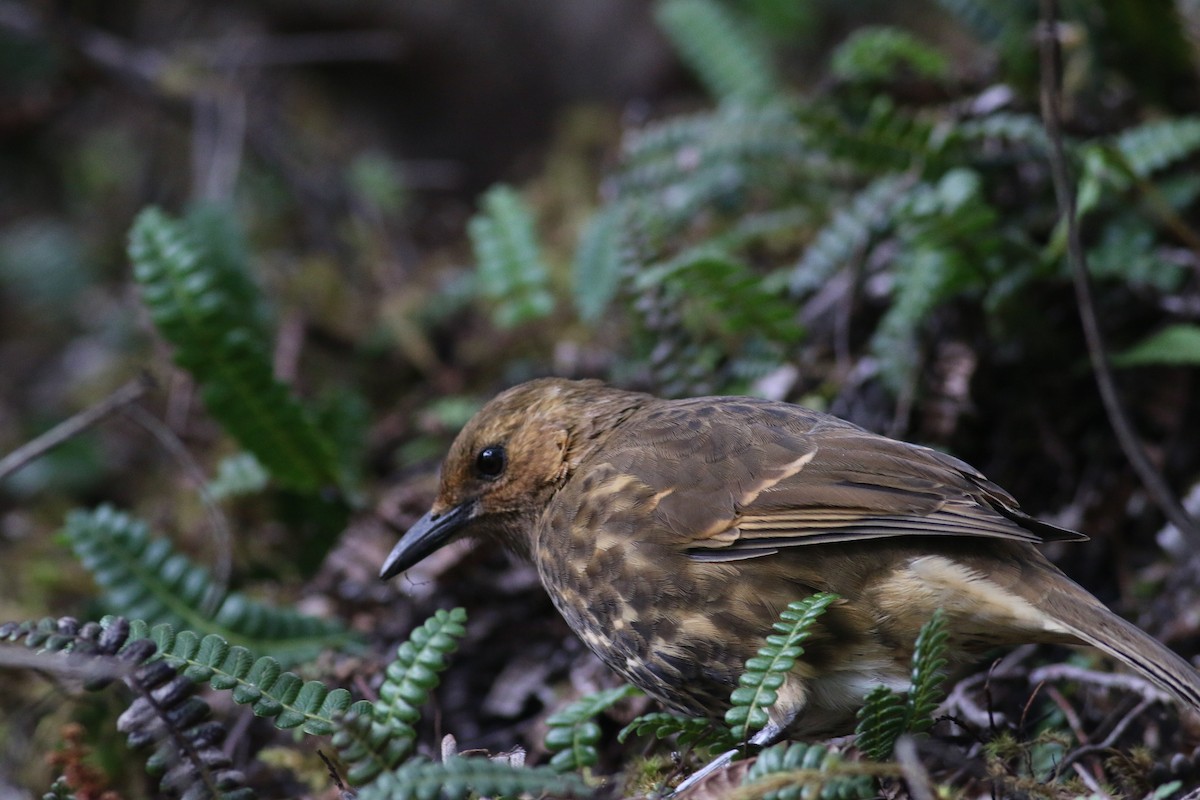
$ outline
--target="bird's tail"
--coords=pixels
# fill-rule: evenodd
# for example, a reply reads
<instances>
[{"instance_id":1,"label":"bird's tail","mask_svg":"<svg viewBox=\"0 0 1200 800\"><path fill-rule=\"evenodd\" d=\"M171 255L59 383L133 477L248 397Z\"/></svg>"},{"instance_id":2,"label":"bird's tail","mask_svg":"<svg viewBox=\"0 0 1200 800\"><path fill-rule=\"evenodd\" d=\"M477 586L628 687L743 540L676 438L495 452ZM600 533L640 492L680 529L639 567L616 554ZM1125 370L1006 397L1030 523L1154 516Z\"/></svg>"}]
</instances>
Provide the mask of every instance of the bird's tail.
<instances>
[{"instance_id":1,"label":"bird's tail","mask_svg":"<svg viewBox=\"0 0 1200 800\"><path fill-rule=\"evenodd\" d=\"M1200 673L1184 659L1142 630L1114 613L1079 586L1065 578L1056 583L1057 590L1042 598L1041 609L1076 638L1114 657L1159 686L1196 711L1200 713Z\"/></svg>"}]
</instances>

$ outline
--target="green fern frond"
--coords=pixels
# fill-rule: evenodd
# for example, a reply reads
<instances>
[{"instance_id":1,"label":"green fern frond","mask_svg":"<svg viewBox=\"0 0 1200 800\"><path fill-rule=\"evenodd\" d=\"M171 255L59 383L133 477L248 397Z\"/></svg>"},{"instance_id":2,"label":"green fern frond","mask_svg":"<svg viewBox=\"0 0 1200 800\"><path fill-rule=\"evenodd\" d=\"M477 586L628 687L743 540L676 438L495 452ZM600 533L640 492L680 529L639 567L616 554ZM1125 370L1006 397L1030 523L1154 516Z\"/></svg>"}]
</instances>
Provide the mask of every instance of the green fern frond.
<instances>
[{"instance_id":1,"label":"green fern frond","mask_svg":"<svg viewBox=\"0 0 1200 800\"><path fill-rule=\"evenodd\" d=\"M346 770L346 779L350 785L360 786L372 780L378 775L399 764L412 749L412 738L406 735L398 735L398 727L379 724L374 720L374 706L367 700L354 703L347 712L336 720L331 742Z\"/></svg>"},{"instance_id":2,"label":"green fern frond","mask_svg":"<svg viewBox=\"0 0 1200 800\"><path fill-rule=\"evenodd\" d=\"M931 714L942 700L946 645L948 634L944 613L939 608L922 627L915 644L912 662L911 687L906 699L881 683L869 692L859 713L859 721L856 732L856 746L872 761L884 761L891 758L897 739L907 733L920 733L928 730L933 724Z\"/></svg>"},{"instance_id":3,"label":"green fern frond","mask_svg":"<svg viewBox=\"0 0 1200 800\"><path fill-rule=\"evenodd\" d=\"M876 797L875 781L870 775L848 774L838 769L845 764L839 756L821 745L798 742L785 742L763 750L742 779L741 786L749 786L769 776L791 772L805 772L813 774L811 778L793 787L763 794L761 800L854 800Z\"/></svg>"},{"instance_id":4,"label":"green fern frond","mask_svg":"<svg viewBox=\"0 0 1200 800\"><path fill-rule=\"evenodd\" d=\"M172 219L158 209L149 208L140 213L130 232L129 253L144 301L160 333L175 346L175 360L197 379L208 411L287 488L310 493L324 486L344 487L348 482L339 469L333 445L319 430L289 389L273 377L267 339L251 310L249 281L228 263L235 256L198 237L189 222Z\"/></svg>"},{"instance_id":5,"label":"green fern frond","mask_svg":"<svg viewBox=\"0 0 1200 800\"><path fill-rule=\"evenodd\" d=\"M785 682L789 673L804 650L801 644L811 636L813 625L837 599L837 594L818 593L806 598L789 604L773 627L776 633L767 636L766 644L758 650L758 654L747 661L738 686L730 696L732 706L724 717L736 742L746 742L769 721L768 710L778 699L778 690Z\"/></svg>"},{"instance_id":6,"label":"green fern frond","mask_svg":"<svg viewBox=\"0 0 1200 800\"><path fill-rule=\"evenodd\" d=\"M630 735L637 736L649 735L659 740L675 736L680 746L719 750L731 748L735 744L729 737L727 729L717 726L708 718L683 716L664 712L651 712L637 717L623 728L618 735L618 741L624 743Z\"/></svg>"},{"instance_id":7,"label":"green fern frond","mask_svg":"<svg viewBox=\"0 0 1200 800\"><path fill-rule=\"evenodd\" d=\"M222 595L208 572L174 550L166 538L152 537L146 524L106 505L91 511L72 511L62 531L75 553L104 592L106 603L114 613L133 619L142 619L202 632L219 634L225 640L272 654L275 658L288 662L304 661L327 647L344 644L353 638L341 624L264 605L233 591Z\"/></svg>"},{"instance_id":8,"label":"green fern frond","mask_svg":"<svg viewBox=\"0 0 1200 800\"><path fill-rule=\"evenodd\" d=\"M214 690L229 691L235 703L251 706L256 716L271 718L277 728L286 729L299 727L310 735L330 735L335 729L335 721L351 707L351 695L344 689L330 689L319 681L302 681L296 674L284 671L279 661L268 656L257 657L246 647L233 645L217 634L202 635L192 630L177 631L171 624L160 624L150 627L141 619L130 622L130 642L145 638L154 642L161 658L188 679L197 683L208 683ZM119 623L120 618L107 617L100 623L106 628Z\"/></svg>"},{"instance_id":9,"label":"green fern frond","mask_svg":"<svg viewBox=\"0 0 1200 800\"><path fill-rule=\"evenodd\" d=\"M549 766L560 772L571 772L595 765L599 759L596 748L601 732L598 724L594 721L595 717L627 698L640 695L641 691L634 686L626 684L622 686L597 692L579 699L547 719L548 730L544 742L545 746L553 755Z\"/></svg>"},{"instance_id":10,"label":"green fern frond","mask_svg":"<svg viewBox=\"0 0 1200 800\"><path fill-rule=\"evenodd\" d=\"M912 660L911 687L908 696L909 733L923 733L933 726L932 714L944 698L943 683L945 676L943 671L947 663L945 655L949 633L943 610L939 608L922 627L916 640Z\"/></svg>"},{"instance_id":11,"label":"green fern frond","mask_svg":"<svg viewBox=\"0 0 1200 800\"><path fill-rule=\"evenodd\" d=\"M713 97L723 102L730 101L752 104L759 103L779 93L778 83L767 52L766 44L753 35L743 21L735 16L729 9L712 0L664 0L656 6L656 20L679 56L697 75Z\"/></svg>"},{"instance_id":12,"label":"green fern frond","mask_svg":"<svg viewBox=\"0 0 1200 800\"><path fill-rule=\"evenodd\" d=\"M207 490L213 499L219 500L235 496L255 494L265 489L269 480L269 475L255 456L251 453L244 451L222 459L218 464L216 477L208 483Z\"/></svg>"},{"instance_id":13,"label":"green fern frond","mask_svg":"<svg viewBox=\"0 0 1200 800\"><path fill-rule=\"evenodd\" d=\"M469 796L584 798L592 796L592 791L577 775L560 773L545 767L516 767L506 763L480 758L454 757L442 763L433 763L416 758L397 770L382 775L358 794L359 800L464 800Z\"/></svg>"},{"instance_id":14,"label":"green fern frond","mask_svg":"<svg viewBox=\"0 0 1200 800\"><path fill-rule=\"evenodd\" d=\"M461 607L450 610L440 610L413 631L409 639L398 647L396 656L387 668L384 681L379 690L379 698L375 705L377 722L387 725L414 725L419 719L419 707L428 700L429 693L440 683L440 675L448 665L448 658L457 650L460 639L465 635L466 610Z\"/></svg>"},{"instance_id":15,"label":"green fern frond","mask_svg":"<svg viewBox=\"0 0 1200 800\"><path fill-rule=\"evenodd\" d=\"M873 237L890 224L892 212L905 198L905 194L911 187L911 180L901 176L889 175L877 179L860 191L848 204L836 211L830 220L817 234L792 272L790 282L790 289L795 296L807 294L821 287L840 269L865 252Z\"/></svg>"},{"instance_id":16,"label":"green fern frond","mask_svg":"<svg viewBox=\"0 0 1200 800\"><path fill-rule=\"evenodd\" d=\"M493 321L499 327L508 328L549 315L554 308L554 300L548 288L549 274L538 247L533 216L515 189L505 185L495 185L484 194L481 201L481 211L471 219L468 229L477 264L477 272L481 294L494 303Z\"/></svg>"},{"instance_id":17,"label":"green fern frond","mask_svg":"<svg viewBox=\"0 0 1200 800\"><path fill-rule=\"evenodd\" d=\"M0 625L0 641L17 642L23 640L26 647L70 659L85 676L92 666L98 669L83 682L87 689L99 690L118 677L137 695L120 717L116 728L126 735L130 749L156 748L146 759L147 772L159 777L159 788L164 794L198 800L252 800L256 793L244 786L244 778L220 747L226 732L222 724L207 719L212 713L207 703L195 695L196 683L163 658L154 641L136 633L129 622L121 618L108 618L104 623L82 623L70 617Z\"/></svg>"},{"instance_id":18,"label":"green fern frond","mask_svg":"<svg viewBox=\"0 0 1200 800\"><path fill-rule=\"evenodd\" d=\"M792 344L801 338L802 330L796 322L794 304L774 291L744 264L713 249L690 251L680 258L648 269L637 276L634 283L635 290L645 292L656 286L664 286L683 315L683 325L696 332L712 333L723 340L754 333L779 344Z\"/></svg>"},{"instance_id":19,"label":"green fern frond","mask_svg":"<svg viewBox=\"0 0 1200 800\"><path fill-rule=\"evenodd\" d=\"M420 709L440 680L440 675L465 632L466 612L461 607L447 611L441 609L412 632L409 639L398 647L396 656L386 669L384 681L379 690L379 699L371 706L359 706L339 724L333 742L343 760L349 765L348 778L355 786L368 783L381 773L395 768L411 753L416 739L415 726L420 717Z\"/></svg>"},{"instance_id":20,"label":"green fern frond","mask_svg":"<svg viewBox=\"0 0 1200 800\"><path fill-rule=\"evenodd\" d=\"M885 761L891 758L896 742L906 731L908 722L907 707L903 696L881 684L876 686L866 695L863 706L859 712L859 722L856 733L856 746L868 758L874 761Z\"/></svg>"},{"instance_id":21,"label":"green fern frond","mask_svg":"<svg viewBox=\"0 0 1200 800\"><path fill-rule=\"evenodd\" d=\"M896 394L903 393L919 366L919 356L916 333L918 328L946 297L950 279L954 274L954 253L948 249L926 247L903 253L895 262L894 271L895 294L892 303L878 325L871 339L871 350L879 360L879 374L885 386Z\"/></svg>"},{"instance_id":22,"label":"green fern frond","mask_svg":"<svg viewBox=\"0 0 1200 800\"><path fill-rule=\"evenodd\" d=\"M892 265L893 300L872 337L871 349L879 360L881 379L894 393L901 393L915 375L918 365L917 334L935 309L952 297L971 290L983 290L988 268L999 256L1002 244L996 231L998 215L982 196L983 180L975 170L961 168L948 171L935 185L917 184L895 209L893 222L901 245Z\"/></svg>"},{"instance_id":23,"label":"green fern frond","mask_svg":"<svg viewBox=\"0 0 1200 800\"><path fill-rule=\"evenodd\" d=\"M585 322L594 322L598 320L617 294L624 264L621 251L622 237L623 207L619 204L615 204L599 212L590 220L582 233L573 263L573 295L579 318Z\"/></svg>"},{"instance_id":24,"label":"green fern frond","mask_svg":"<svg viewBox=\"0 0 1200 800\"><path fill-rule=\"evenodd\" d=\"M1020 145L1039 154L1047 152L1049 143L1044 124L1038 116L1031 114L1004 112L996 112L980 117L966 120L955 126L950 133L950 137L959 141L970 143L984 143L1003 142L1013 145Z\"/></svg>"},{"instance_id":25,"label":"green fern frond","mask_svg":"<svg viewBox=\"0 0 1200 800\"><path fill-rule=\"evenodd\" d=\"M945 159L938 146L941 131L931 119L898 106L886 95L875 95L869 102L864 113L849 114L829 104L816 103L798 108L798 118L809 130L808 139L832 161L853 169L861 176L875 176L885 173L911 169L935 173Z\"/></svg>"},{"instance_id":26,"label":"green fern frond","mask_svg":"<svg viewBox=\"0 0 1200 800\"><path fill-rule=\"evenodd\" d=\"M1112 145L1122 157L1124 167L1136 178L1143 179L1175 163L1193 156L1200 150L1200 117L1191 116L1151 121L1123 131L1114 138Z\"/></svg>"},{"instance_id":27,"label":"green fern frond","mask_svg":"<svg viewBox=\"0 0 1200 800\"><path fill-rule=\"evenodd\" d=\"M897 76L906 73L919 78L942 80L948 76L949 62L945 55L934 47L921 41L906 31L892 26L868 26L856 30L837 47L830 59L830 70L835 77L847 82L877 82L894 80Z\"/></svg>"}]
</instances>

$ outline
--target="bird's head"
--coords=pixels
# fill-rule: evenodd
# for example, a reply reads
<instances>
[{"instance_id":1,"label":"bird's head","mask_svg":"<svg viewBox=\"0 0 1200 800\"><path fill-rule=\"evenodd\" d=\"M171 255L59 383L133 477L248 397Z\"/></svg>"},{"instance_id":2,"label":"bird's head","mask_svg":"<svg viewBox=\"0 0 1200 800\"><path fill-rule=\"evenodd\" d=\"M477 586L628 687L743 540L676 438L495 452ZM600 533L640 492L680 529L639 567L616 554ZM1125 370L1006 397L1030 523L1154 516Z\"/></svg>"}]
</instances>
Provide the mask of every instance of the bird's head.
<instances>
[{"instance_id":1,"label":"bird's head","mask_svg":"<svg viewBox=\"0 0 1200 800\"><path fill-rule=\"evenodd\" d=\"M587 449L591 431L601 418L611 418L613 407L631 404L620 399L641 397L611 389L596 381L572 381L550 378L523 383L500 394L481 409L457 437L442 465L439 492L430 510L403 535L386 560L380 574L383 580L403 572L445 545L463 536L499 538L519 552L528 551L530 534L541 513Z\"/></svg>"}]
</instances>

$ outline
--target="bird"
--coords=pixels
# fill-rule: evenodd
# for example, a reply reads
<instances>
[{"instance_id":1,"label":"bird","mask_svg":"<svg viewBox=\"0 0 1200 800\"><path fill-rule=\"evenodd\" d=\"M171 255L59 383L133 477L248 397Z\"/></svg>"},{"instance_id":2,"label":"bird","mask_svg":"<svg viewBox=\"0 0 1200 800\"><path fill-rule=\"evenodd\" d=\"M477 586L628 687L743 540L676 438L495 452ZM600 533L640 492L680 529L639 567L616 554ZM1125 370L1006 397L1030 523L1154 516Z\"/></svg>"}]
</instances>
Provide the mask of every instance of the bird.
<instances>
[{"instance_id":1,"label":"bird","mask_svg":"<svg viewBox=\"0 0 1200 800\"><path fill-rule=\"evenodd\" d=\"M1057 568L1037 548L1047 541L1085 541L1087 536L1029 517L1011 495L969 464L937 450L879 435L828 414L783 402L736 396L665 399L588 380L541 378L509 388L482 407L454 440L442 465L438 492L429 511L401 536L381 567L381 579L392 578L459 537L495 539L532 561L551 600L574 632L608 666L673 712L721 720L742 672L788 603L822 592L838 596L816 623L769 713L769 739L810 739L851 733L866 694L881 683L900 692L909 688L911 659L918 632L940 607L947 623L950 667L967 664L997 647L1031 643L1088 644L1126 664L1192 709L1200 709L1200 676L1184 659L1114 612Z\"/></svg>"}]
</instances>

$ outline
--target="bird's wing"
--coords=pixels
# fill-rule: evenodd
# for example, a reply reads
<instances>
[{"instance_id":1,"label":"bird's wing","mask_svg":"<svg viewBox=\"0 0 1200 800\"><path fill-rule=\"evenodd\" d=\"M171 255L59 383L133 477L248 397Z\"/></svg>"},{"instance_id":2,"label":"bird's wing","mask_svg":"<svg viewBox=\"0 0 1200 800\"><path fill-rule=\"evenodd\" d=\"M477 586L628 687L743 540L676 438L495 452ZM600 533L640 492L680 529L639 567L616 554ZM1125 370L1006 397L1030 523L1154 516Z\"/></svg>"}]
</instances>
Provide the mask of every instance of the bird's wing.
<instances>
[{"instance_id":1,"label":"bird's wing","mask_svg":"<svg viewBox=\"0 0 1200 800\"><path fill-rule=\"evenodd\" d=\"M772 554L781 548L888 537L919 536L987 537L1037 543L1054 540L1084 540L1084 535L1034 520L1019 510L1016 500L969 465L937 451L876 435L827 415L792 406L745 399L705 398L666 405L655 418L639 421L626 444L608 449L610 474L623 475L646 487L651 501L642 507L647 525L638 535L660 537L702 561L738 560Z\"/></svg>"}]
</instances>

